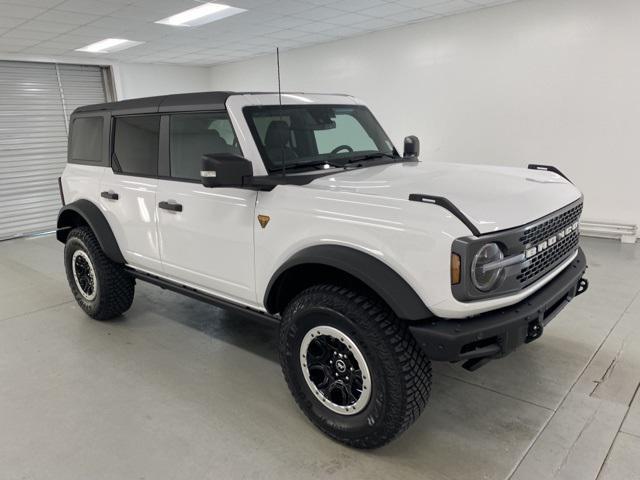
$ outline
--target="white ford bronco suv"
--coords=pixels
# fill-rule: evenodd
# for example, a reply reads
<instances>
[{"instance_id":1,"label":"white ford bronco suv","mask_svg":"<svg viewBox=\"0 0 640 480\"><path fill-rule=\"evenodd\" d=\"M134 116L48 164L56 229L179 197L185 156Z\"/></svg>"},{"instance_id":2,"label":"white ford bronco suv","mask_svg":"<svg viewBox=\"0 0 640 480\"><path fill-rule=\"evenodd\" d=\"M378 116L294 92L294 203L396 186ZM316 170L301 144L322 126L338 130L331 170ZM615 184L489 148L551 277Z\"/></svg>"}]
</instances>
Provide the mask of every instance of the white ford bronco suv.
<instances>
[{"instance_id":1,"label":"white ford bronco suv","mask_svg":"<svg viewBox=\"0 0 640 480\"><path fill-rule=\"evenodd\" d=\"M418 161L419 141L407 136L401 156L372 114L358 99L343 95L207 92L136 99L78 108L71 117L68 163L59 182L63 201L56 238L65 243L64 258L69 285L80 307L91 317L104 321L124 313L132 304L136 279L279 325L280 357L285 379L300 408L321 431L350 446L370 449L387 443L414 422L425 407L430 393L431 361L461 362L470 371L540 337L546 324L575 297L587 289L585 257L579 246L578 224L583 200L580 191L554 167L534 164L525 169Z\"/></svg>"}]
</instances>

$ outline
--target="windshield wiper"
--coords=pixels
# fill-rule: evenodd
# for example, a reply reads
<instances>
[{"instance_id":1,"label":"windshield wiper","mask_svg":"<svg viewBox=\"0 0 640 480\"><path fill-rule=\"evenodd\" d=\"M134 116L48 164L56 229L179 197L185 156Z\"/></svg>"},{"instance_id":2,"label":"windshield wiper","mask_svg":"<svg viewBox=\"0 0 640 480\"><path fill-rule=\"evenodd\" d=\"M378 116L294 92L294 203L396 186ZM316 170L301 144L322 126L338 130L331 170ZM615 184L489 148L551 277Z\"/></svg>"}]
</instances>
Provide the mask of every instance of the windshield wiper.
<instances>
[{"instance_id":1,"label":"windshield wiper","mask_svg":"<svg viewBox=\"0 0 640 480\"><path fill-rule=\"evenodd\" d=\"M304 161L296 162L291 164L287 164L286 169L295 168L314 168L318 167L322 168L326 168L325 165L336 168L344 168L351 161L339 161L334 159L332 160L322 160L314 159L316 160Z\"/></svg>"},{"instance_id":2,"label":"windshield wiper","mask_svg":"<svg viewBox=\"0 0 640 480\"><path fill-rule=\"evenodd\" d=\"M379 152L375 152L377 153L372 153L364 155L351 157L345 164L349 164L354 163L361 161L376 159L383 158L389 158L395 160L399 159L401 157L385 153Z\"/></svg>"},{"instance_id":3,"label":"windshield wiper","mask_svg":"<svg viewBox=\"0 0 640 480\"><path fill-rule=\"evenodd\" d=\"M307 168L326 168L325 165L335 168L345 168L349 167L354 168L358 166L353 164L363 161L382 158L388 158L396 160L402 157L380 152L373 153L342 159L316 159L296 162L289 164L287 164L286 169Z\"/></svg>"},{"instance_id":4,"label":"windshield wiper","mask_svg":"<svg viewBox=\"0 0 640 480\"><path fill-rule=\"evenodd\" d=\"M325 168L324 165L328 165L337 168L341 168L345 165L342 163L338 163L334 161L318 160L314 160L312 161L303 161L291 163L286 165L287 170L291 169L302 168Z\"/></svg>"}]
</instances>

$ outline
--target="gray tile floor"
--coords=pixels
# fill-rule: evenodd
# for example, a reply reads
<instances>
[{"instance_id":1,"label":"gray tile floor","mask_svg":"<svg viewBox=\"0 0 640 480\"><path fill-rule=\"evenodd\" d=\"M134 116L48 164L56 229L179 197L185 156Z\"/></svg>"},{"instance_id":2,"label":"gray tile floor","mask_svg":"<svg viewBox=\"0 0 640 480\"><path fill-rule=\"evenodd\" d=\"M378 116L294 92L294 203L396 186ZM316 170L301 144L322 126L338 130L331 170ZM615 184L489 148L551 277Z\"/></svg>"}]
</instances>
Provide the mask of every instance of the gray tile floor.
<instances>
[{"instance_id":1,"label":"gray tile floor","mask_svg":"<svg viewBox=\"0 0 640 480\"><path fill-rule=\"evenodd\" d=\"M410 430L389 446L373 452L352 451L318 434L297 409L283 381L277 361L276 330L139 282L133 308L117 322L102 323L89 320L71 299L62 267L62 246L51 237L0 242L0 479L174 479L237 478L320 479L324 478L411 479L640 479L640 247L602 240L583 239L590 265L591 289L554 320L540 340L471 374L454 365L436 364L432 398L426 412Z\"/></svg>"}]
</instances>

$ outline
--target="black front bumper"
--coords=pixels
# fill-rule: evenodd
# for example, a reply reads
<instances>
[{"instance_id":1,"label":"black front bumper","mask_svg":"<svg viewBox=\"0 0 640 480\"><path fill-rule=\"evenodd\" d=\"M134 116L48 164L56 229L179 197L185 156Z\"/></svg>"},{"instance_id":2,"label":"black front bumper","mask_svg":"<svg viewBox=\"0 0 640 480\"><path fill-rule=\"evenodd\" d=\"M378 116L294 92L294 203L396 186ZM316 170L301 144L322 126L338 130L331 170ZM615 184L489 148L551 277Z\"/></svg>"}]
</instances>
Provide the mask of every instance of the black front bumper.
<instances>
[{"instance_id":1,"label":"black front bumper","mask_svg":"<svg viewBox=\"0 0 640 480\"><path fill-rule=\"evenodd\" d=\"M476 369L490 359L502 357L508 354L524 343L528 343L540 337L545 326L576 296L584 292L588 286L588 282L582 278L587 267L584 252L579 248L578 253L573 262L545 286L519 303L503 309L492 311L467 319L451 319L433 318L409 326L410 330L429 358L438 361L465 361L465 368Z\"/></svg>"}]
</instances>

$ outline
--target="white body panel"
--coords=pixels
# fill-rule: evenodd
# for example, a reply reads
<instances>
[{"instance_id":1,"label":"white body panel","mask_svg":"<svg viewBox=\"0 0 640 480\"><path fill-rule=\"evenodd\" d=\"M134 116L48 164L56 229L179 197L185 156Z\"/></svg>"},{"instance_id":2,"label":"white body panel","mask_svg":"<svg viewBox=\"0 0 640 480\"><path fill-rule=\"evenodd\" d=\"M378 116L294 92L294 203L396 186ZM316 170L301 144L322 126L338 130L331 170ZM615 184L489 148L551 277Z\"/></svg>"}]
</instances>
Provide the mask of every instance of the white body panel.
<instances>
[{"instance_id":1,"label":"white body panel","mask_svg":"<svg viewBox=\"0 0 640 480\"><path fill-rule=\"evenodd\" d=\"M99 167L89 166L77 164L67 164L62 176L62 185L66 204L70 203L80 199L85 199L90 201L100 207L100 184L102 176L107 169Z\"/></svg>"},{"instance_id":2,"label":"white body panel","mask_svg":"<svg viewBox=\"0 0 640 480\"><path fill-rule=\"evenodd\" d=\"M270 280L281 265L302 249L316 245L342 245L367 253L389 266L407 282L435 315L446 318L462 318L516 303L540 288L564 268L572 259L524 290L509 296L471 302L459 302L452 296L450 281L450 259L452 242L457 238L472 235L468 227L451 213L440 206L407 200L412 193L442 196L454 203L483 234L524 225L549 214L580 198L580 192L569 182L555 173L515 168L436 163L421 161L334 171L304 186L278 186L271 191L230 188L205 188L196 183L139 178L115 174L109 169L68 164L63 177L67 203L83 197L99 205L106 216L127 262L132 266L263 311L265 293ZM227 108L244 156L252 162L254 175L267 175L266 170L242 112L248 105L278 105L278 96L273 94L230 95ZM358 100L348 96L328 95L286 94L282 97L283 104L361 104ZM158 202L170 200L183 204L182 213L158 209ZM100 191L113 190L121 196L117 203L100 198ZM271 218L265 229L259 225L256 215L267 215Z\"/></svg>"},{"instance_id":3,"label":"white body panel","mask_svg":"<svg viewBox=\"0 0 640 480\"><path fill-rule=\"evenodd\" d=\"M116 174L110 169L105 169L98 194L103 191L118 193L118 201L99 197L100 206L108 221L124 257L131 265L140 266L154 272L162 272L157 226L157 195L158 179Z\"/></svg>"},{"instance_id":4,"label":"white body panel","mask_svg":"<svg viewBox=\"0 0 640 480\"><path fill-rule=\"evenodd\" d=\"M387 165L358 169L319 179L309 184L307 188L357 193L406 201L411 193L422 193L447 198L471 220L481 233L489 233L519 226L540 218L580 198L581 194L572 184L559 175L549 172L508 167L486 166L429 162L423 161Z\"/></svg>"},{"instance_id":5,"label":"white body panel","mask_svg":"<svg viewBox=\"0 0 640 480\"><path fill-rule=\"evenodd\" d=\"M256 283L259 299L263 299L266 287L273 274L286 260L299 251L309 246L327 244L340 245L356 249L375 257L392 268L410 284L428 306L435 305L451 296L449 280L449 262L452 242L455 238L468 235L469 231L460 221L441 208L405 201L350 192L337 192L283 185L270 192L260 192L256 213L272 216L267 229L256 228Z\"/></svg>"},{"instance_id":6,"label":"white body panel","mask_svg":"<svg viewBox=\"0 0 640 480\"><path fill-rule=\"evenodd\" d=\"M158 201L170 201L181 204L183 209L180 213L158 208L158 229L160 233L160 248L164 274L170 278L177 278L194 286L230 300L255 306L253 231L255 202L257 194L254 190L230 189L210 189L196 183L168 180L159 180Z\"/></svg>"}]
</instances>

